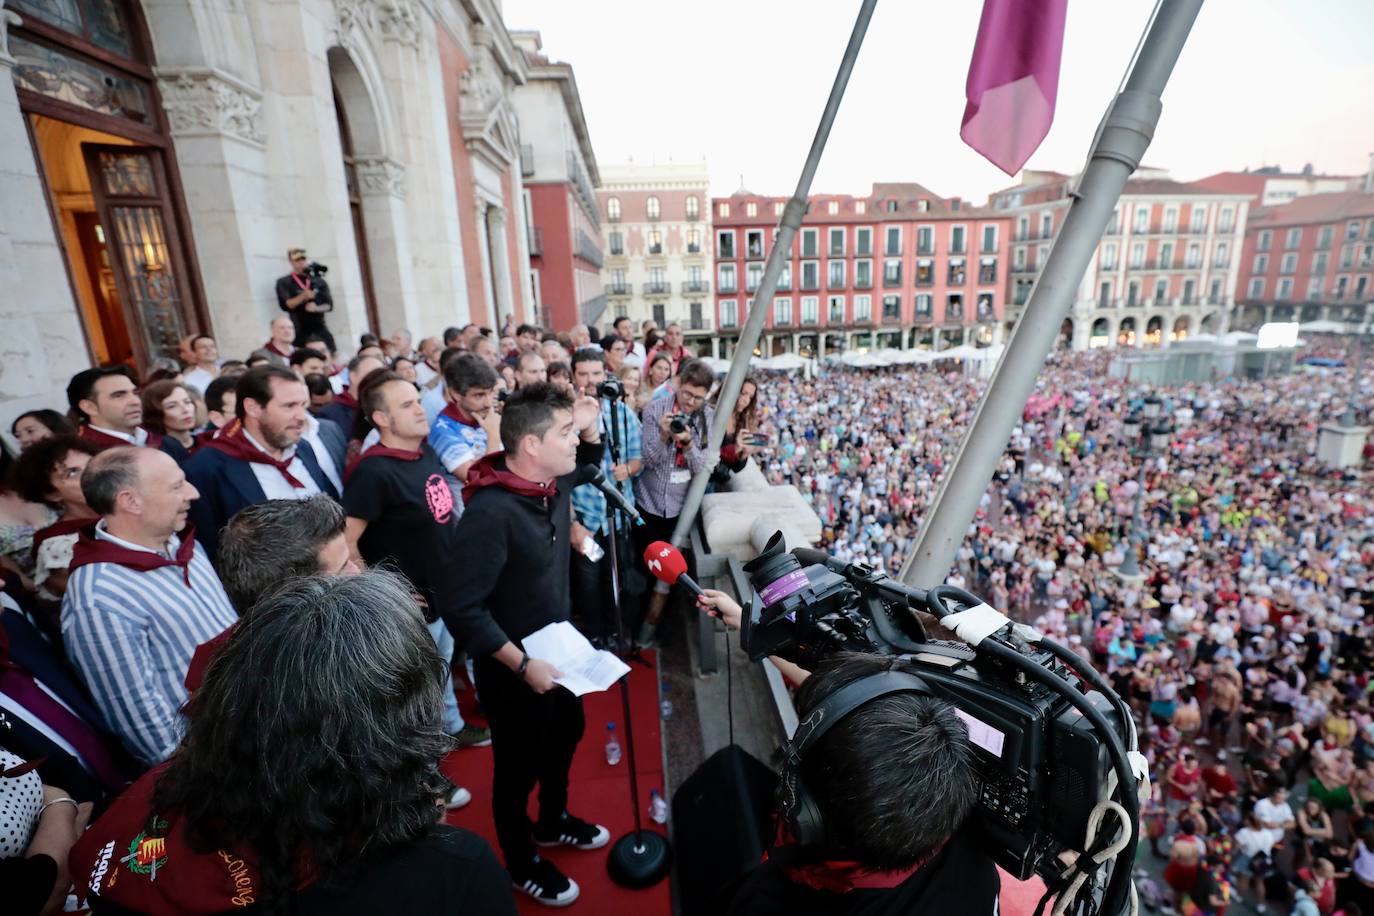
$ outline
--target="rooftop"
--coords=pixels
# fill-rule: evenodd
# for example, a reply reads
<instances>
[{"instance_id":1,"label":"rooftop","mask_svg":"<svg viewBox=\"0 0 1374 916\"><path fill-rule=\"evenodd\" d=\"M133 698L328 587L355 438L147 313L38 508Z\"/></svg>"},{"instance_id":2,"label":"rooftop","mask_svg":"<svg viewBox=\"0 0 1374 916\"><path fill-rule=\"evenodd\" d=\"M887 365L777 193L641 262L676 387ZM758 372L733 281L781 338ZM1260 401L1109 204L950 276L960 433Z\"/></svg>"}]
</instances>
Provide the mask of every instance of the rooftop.
<instances>
[{"instance_id":1,"label":"rooftop","mask_svg":"<svg viewBox=\"0 0 1374 916\"><path fill-rule=\"evenodd\" d=\"M1250 216L1247 228L1330 223L1352 218L1363 218L1374 216L1374 194L1354 191L1302 196L1280 206L1254 209Z\"/></svg>"}]
</instances>

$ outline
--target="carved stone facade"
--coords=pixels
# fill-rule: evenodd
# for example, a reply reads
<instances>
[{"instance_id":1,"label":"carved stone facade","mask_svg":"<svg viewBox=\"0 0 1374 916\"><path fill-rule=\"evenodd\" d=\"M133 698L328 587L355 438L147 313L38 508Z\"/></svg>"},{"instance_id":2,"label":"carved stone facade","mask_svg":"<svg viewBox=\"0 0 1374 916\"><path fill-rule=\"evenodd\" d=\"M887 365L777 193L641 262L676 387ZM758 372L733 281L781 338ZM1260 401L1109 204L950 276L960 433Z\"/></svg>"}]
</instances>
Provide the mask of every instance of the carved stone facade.
<instances>
[{"instance_id":1,"label":"carved stone facade","mask_svg":"<svg viewBox=\"0 0 1374 916\"><path fill-rule=\"evenodd\" d=\"M406 168L396 161L383 157L364 157L355 159L355 166L360 189L365 194L386 194L401 200L406 198L405 178Z\"/></svg>"},{"instance_id":2,"label":"carved stone facade","mask_svg":"<svg viewBox=\"0 0 1374 916\"><path fill-rule=\"evenodd\" d=\"M426 18L416 3L406 0L339 0L337 5L341 33L346 33L356 27L390 42L396 42L419 49Z\"/></svg>"},{"instance_id":3,"label":"carved stone facade","mask_svg":"<svg viewBox=\"0 0 1374 916\"><path fill-rule=\"evenodd\" d=\"M260 146L266 141L261 112L261 92L224 73L212 70L159 72L159 83L165 111L174 136L213 135L224 134Z\"/></svg>"}]
</instances>

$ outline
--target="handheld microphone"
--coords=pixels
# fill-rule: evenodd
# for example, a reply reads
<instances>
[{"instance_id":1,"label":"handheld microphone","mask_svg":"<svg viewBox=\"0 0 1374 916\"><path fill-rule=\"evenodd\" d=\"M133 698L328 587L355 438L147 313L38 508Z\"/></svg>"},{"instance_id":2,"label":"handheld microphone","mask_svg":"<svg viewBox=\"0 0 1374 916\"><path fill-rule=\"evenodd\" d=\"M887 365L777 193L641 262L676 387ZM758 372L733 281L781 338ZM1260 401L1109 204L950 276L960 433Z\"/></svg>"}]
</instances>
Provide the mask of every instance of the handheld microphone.
<instances>
[{"instance_id":1,"label":"handheld microphone","mask_svg":"<svg viewBox=\"0 0 1374 916\"><path fill-rule=\"evenodd\" d=\"M680 584L695 597L703 596L703 589L686 573L687 565L685 559L679 550L667 542L657 541L651 543L645 551L644 558L647 567L655 578L669 585Z\"/></svg>"},{"instance_id":2,"label":"handheld microphone","mask_svg":"<svg viewBox=\"0 0 1374 916\"><path fill-rule=\"evenodd\" d=\"M608 480L599 468L595 470L588 482L597 487L609 501L613 503L619 510L627 515L637 525L643 525L644 521L631 502L620 489Z\"/></svg>"}]
</instances>

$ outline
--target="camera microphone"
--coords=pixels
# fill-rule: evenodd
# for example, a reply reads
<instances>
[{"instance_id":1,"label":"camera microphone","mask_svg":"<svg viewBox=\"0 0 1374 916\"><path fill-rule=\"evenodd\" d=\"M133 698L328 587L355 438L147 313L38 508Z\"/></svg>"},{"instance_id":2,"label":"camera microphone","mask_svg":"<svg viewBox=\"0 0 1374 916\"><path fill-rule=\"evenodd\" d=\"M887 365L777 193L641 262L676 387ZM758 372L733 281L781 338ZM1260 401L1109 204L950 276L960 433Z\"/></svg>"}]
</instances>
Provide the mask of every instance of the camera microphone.
<instances>
[{"instance_id":1,"label":"camera microphone","mask_svg":"<svg viewBox=\"0 0 1374 916\"><path fill-rule=\"evenodd\" d=\"M686 560L678 549L666 542L656 541L650 544L644 554L645 563L652 575L657 579L669 585L680 584L695 597L703 596L703 589L686 573L687 567Z\"/></svg>"},{"instance_id":2,"label":"camera microphone","mask_svg":"<svg viewBox=\"0 0 1374 916\"><path fill-rule=\"evenodd\" d=\"M628 516L637 525L644 525L644 520L632 503L617 486L607 480L606 475L598 468L592 469L588 466L593 472L588 482L598 488L608 500L614 503L617 508Z\"/></svg>"}]
</instances>

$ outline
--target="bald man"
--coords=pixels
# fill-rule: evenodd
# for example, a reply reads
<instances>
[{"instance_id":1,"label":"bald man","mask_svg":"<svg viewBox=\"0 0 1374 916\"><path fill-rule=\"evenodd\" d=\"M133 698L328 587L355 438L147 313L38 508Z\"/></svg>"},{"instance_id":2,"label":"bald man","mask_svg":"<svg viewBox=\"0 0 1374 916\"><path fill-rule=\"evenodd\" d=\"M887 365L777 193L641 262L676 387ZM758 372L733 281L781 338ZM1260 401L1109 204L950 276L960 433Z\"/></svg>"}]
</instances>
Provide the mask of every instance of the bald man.
<instances>
[{"instance_id":1,"label":"bald man","mask_svg":"<svg viewBox=\"0 0 1374 916\"><path fill-rule=\"evenodd\" d=\"M270 325L270 338L261 349L268 353L272 364L285 368L290 368L290 359L294 350L295 328L290 317L283 315L273 320Z\"/></svg>"}]
</instances>

